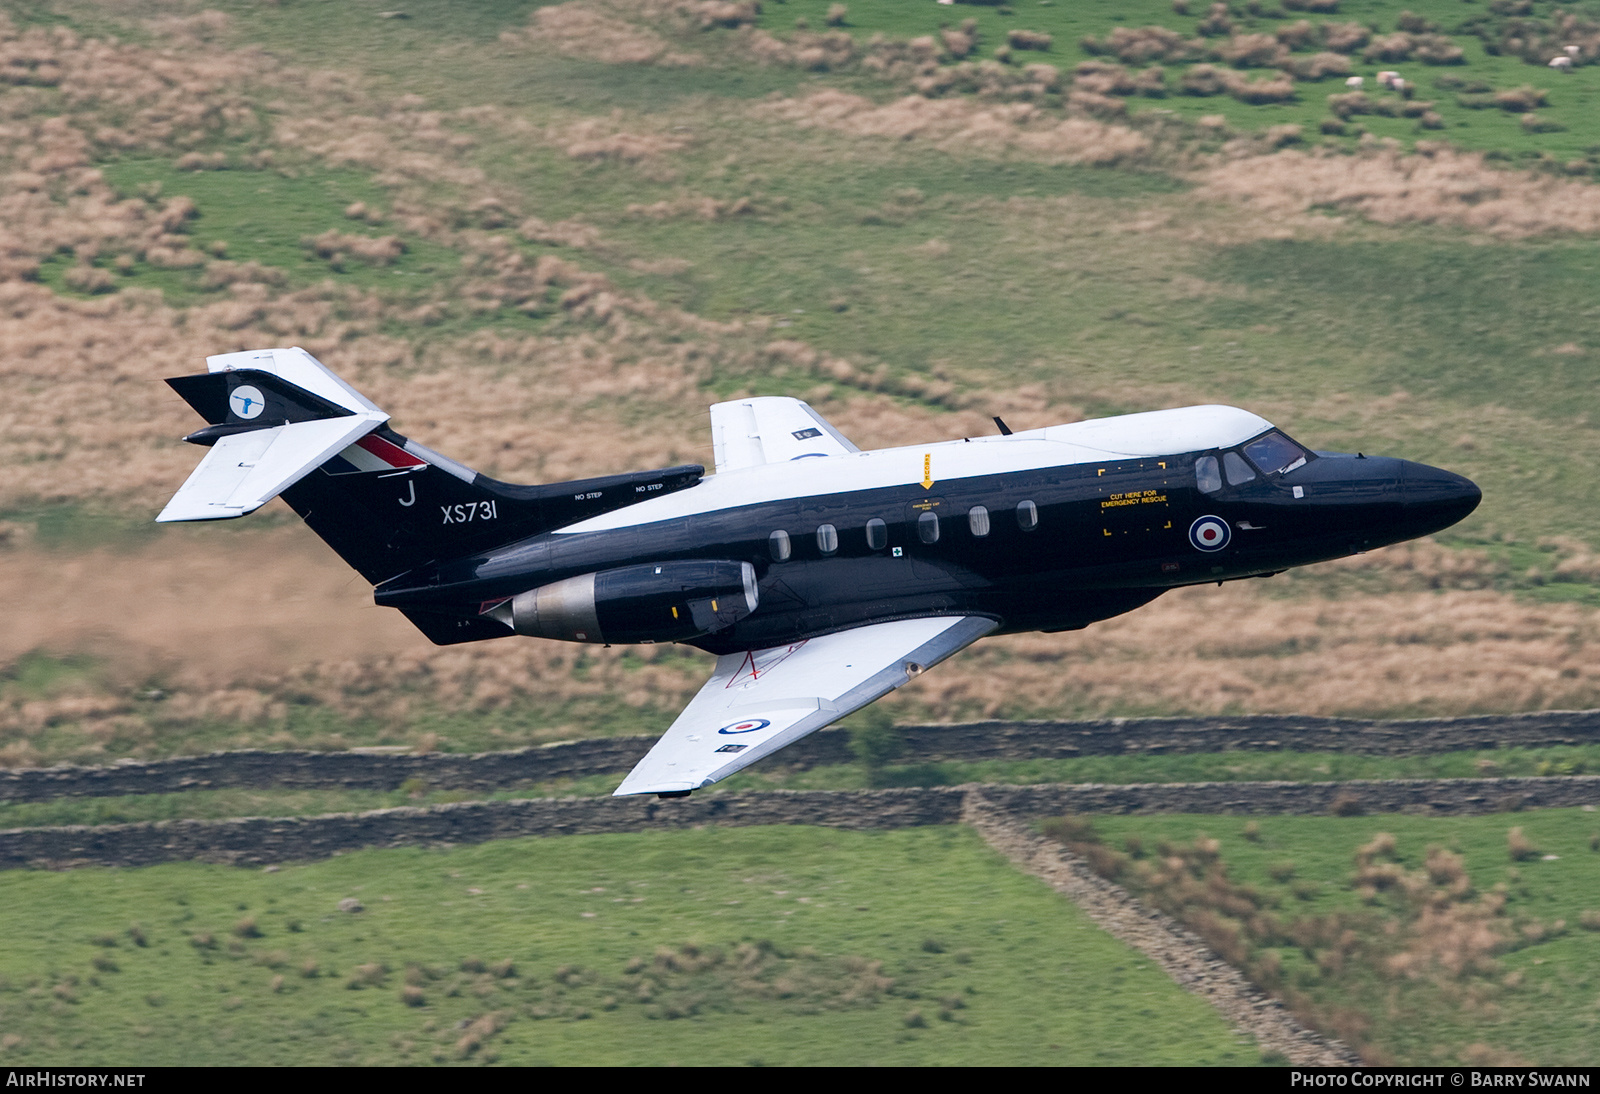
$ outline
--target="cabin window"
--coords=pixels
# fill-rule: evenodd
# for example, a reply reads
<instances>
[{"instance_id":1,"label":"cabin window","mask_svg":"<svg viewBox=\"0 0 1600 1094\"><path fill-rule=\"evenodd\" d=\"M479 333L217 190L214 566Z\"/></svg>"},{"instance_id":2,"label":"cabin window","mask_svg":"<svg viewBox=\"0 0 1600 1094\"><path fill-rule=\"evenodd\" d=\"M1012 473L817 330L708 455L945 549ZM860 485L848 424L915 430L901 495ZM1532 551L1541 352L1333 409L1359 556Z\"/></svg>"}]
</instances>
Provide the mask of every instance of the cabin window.
<instances>
[{"instance_id":1,"label":"cabin window","mask_svg":"<svg viewBox=\"0 0 1600 1094\"><path fill-rule=\"evenodd\" d=\"M816 534L817 545L820 552L824 555L832 555L838 550L838 536L836 526L829 524L823 524L818 527Z\"/></svg>"},{"instance_id":2,"label":"cabin window","mask_svg":"<svg viewBox=\"0 0 1600 1094\"><path fill-rule=\"evenodd\" d=\"M878 518L871 518L866 525L866 537L869 550L883 550L887 544L887 530L885 521Z\"/></svg>"},{"instance_id":3,"label":"cabin window","mask_svg":"<svg viewBox=\"0 0 1600 1094\"><path fill-rule=\"evenodd\" d=\"M1249 459L1265 474L1290 471L1307 463L1306 452L1279 432L1272 432L1246 445L1244 450Z\"/></svg>"},{"instance_id":4,"label":"cabin window","mask_svg":"<svg viewBox=\"0 0 1600 1094\"><path fill-rule=\"evenodd\" d=\"M923 543L928 544L936 543L940 537L939 520L937 514L930 512L924 512L918 517L917 528L919 537Z\"/></svg>"},{"instance_id":5,"label":"cabin window","mask_svg":"<svg viewBox=\"0 0 1600 1094\"><path fill-rule=\"evenodd\" d=\"M1038 512L1036 504L1029 499L1018 503L1016 510L1016 517L1019 528L1024 531L1033 531L1038 525Z\"/></svg>"},{"instance_id":6,"label":"cabin window","mask_svg":"<svg viewBox=\"0 0 1600 1094\"><path fill-rule=\"evenodd\" d=\"M990 530L990 520L988 511L985 506L978 505L969 510L968 516L969 530L974 537L983 537L988 535Z\"/></svg>"},{"instance_id":7,"label":"cabin window","mask_svg":"<svg viewBox=\"0 0 1600 1094\"><path fill-rule=\"evenodd\" d=\"M1223 463L1228 484L1232 486L1240 485L1256 478L1255 470L1236 452L1230 451L1223 454Z\"/></svg>"},{"instance_id":8,"label":"cabin window","mask_svg":"<svg viewBox=\"0 0 1600 1094\"><path fill-rule=\"evenodd\" d=\"M788 560L791 554L791 542L788 533L783 530L776 530L769 535L769 552L773 561L780 562Z\"/></svg>"},{"instance_id":9,"label":"cabin window","mask_svg":"<svg viewBox=\"0 0 1600 1094\"><path fill-rule=\"evenodd\" d=\"M1220 468L1217 458L1213 456L1202 456L1195 461L1195 469L1197 488L1203 493L1214 493L1221 489L1222 483Z\"/></svg>"}]
</instances>

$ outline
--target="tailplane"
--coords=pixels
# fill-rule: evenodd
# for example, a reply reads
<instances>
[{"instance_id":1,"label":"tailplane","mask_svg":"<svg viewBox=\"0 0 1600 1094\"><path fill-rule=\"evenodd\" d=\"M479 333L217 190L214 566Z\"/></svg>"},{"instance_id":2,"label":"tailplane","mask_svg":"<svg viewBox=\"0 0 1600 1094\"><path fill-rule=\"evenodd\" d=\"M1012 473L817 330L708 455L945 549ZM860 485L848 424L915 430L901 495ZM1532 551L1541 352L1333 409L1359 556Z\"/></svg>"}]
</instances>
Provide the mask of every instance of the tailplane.
<instances>
[{"instance_id":1,"label":"tailplane","mask_svg":"<svg viewBox=\"0 0 1600 1094\"><path fill-rule=\"evenodd\" d=\"M279 349L209 356L207 373L167 381L209 424L184 439L211 449L159 516L158 521L194 521L239 518L279 495L308 525L369 582L377 584L428 563L545 532L667 492L695 485L705 473L701 466L684 466L562 483L526 486L498 482L389 429L389 416L301 348ZM438 627L442 620L412 619L435 642L504 635L505 627Z\"/></svg>"}]
</instances>

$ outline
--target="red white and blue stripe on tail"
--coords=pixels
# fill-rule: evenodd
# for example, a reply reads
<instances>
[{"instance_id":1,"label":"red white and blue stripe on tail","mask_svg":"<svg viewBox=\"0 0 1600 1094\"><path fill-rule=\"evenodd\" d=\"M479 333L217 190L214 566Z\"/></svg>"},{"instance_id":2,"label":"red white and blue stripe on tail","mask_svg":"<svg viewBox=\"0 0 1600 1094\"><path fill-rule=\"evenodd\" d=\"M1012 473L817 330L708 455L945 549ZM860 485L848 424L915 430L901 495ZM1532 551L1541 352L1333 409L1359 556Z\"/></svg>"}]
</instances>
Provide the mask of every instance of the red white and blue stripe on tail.
<instances>
[{"instance_id":1,"label":"red white and blue stripe on tail","mask_svg":"<svg viewBox=\"0 0 1600 1094\"><path fill-rule=\"evenodd\" d=\"M393 473L416 470L427 466L427 462L403 448L374 434L368 434L346 448L322 465L322 470L331 475L379 472Z\"/></svg>"}]
</instances>

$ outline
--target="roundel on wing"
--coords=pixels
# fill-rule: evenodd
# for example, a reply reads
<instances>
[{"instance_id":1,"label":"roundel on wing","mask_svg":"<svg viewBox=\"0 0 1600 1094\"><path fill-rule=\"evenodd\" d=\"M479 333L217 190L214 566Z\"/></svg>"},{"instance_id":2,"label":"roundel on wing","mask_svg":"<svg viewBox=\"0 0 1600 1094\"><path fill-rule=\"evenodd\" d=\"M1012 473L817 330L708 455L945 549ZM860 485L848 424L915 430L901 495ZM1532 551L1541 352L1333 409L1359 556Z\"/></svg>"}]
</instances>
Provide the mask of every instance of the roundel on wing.
<instances>
[{"instance_id":1,"label":"roundel on wing","mask_svg":"<svg viewBox=\"0 0 1600 1094\"><path fill-rule=\"evenodd\" d=\"M1212 552L1220 550L1227 545L1231 537L1231 531L1227 522L1217 516L1207 515L1197 518L1192 524L1189 531L1189 538L1192 546L1203 552Z\"/></svg>"},{"instance_id":2,"label":"roundel on wing","mask_svg":"<svg viewBox=\"0 0 1600 1094\"><path fill-rule=\"evenodd\" d=\"M731 735L753 732L770 726L770 720L757 718L755 719L748 719L725 726L718 730L718 734Z\"/></svg>"}]
</instances>

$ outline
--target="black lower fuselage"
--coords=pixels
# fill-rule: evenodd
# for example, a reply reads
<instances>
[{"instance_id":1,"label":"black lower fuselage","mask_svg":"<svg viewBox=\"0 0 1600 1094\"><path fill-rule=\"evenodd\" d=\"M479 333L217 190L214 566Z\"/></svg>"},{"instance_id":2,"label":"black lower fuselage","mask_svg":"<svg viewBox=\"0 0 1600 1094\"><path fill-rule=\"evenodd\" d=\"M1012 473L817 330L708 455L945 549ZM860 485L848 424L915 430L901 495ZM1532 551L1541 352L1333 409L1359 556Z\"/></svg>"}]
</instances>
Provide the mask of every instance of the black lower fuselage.
<instances>
[{"instance_id":1,"label":"black lower fuselage","mask_svg":"<svg viewBox=\"0 0 1600 1094\"><path fill-rule=\"evenodd\" d=\"M1108 460L765 500L590 530L581 524L422 566L378 586L377 603L457 619L488 637L506 631L480 618L484 606L579 575L686 560L729 560L754 566L760 598L756 611L686 641L716 653L758 649L872 622L928 615L980 615L999 620L999 632L1071 630L1131 610L1174 587L1255 577L1392 544L1446 528L1473 510L1481 496L1472 482L1446 471L1393 458L1322 454L1281 473L1253 469L1245 482L1208 476L1204 451Z\"/></svg>"}]
</instances>

